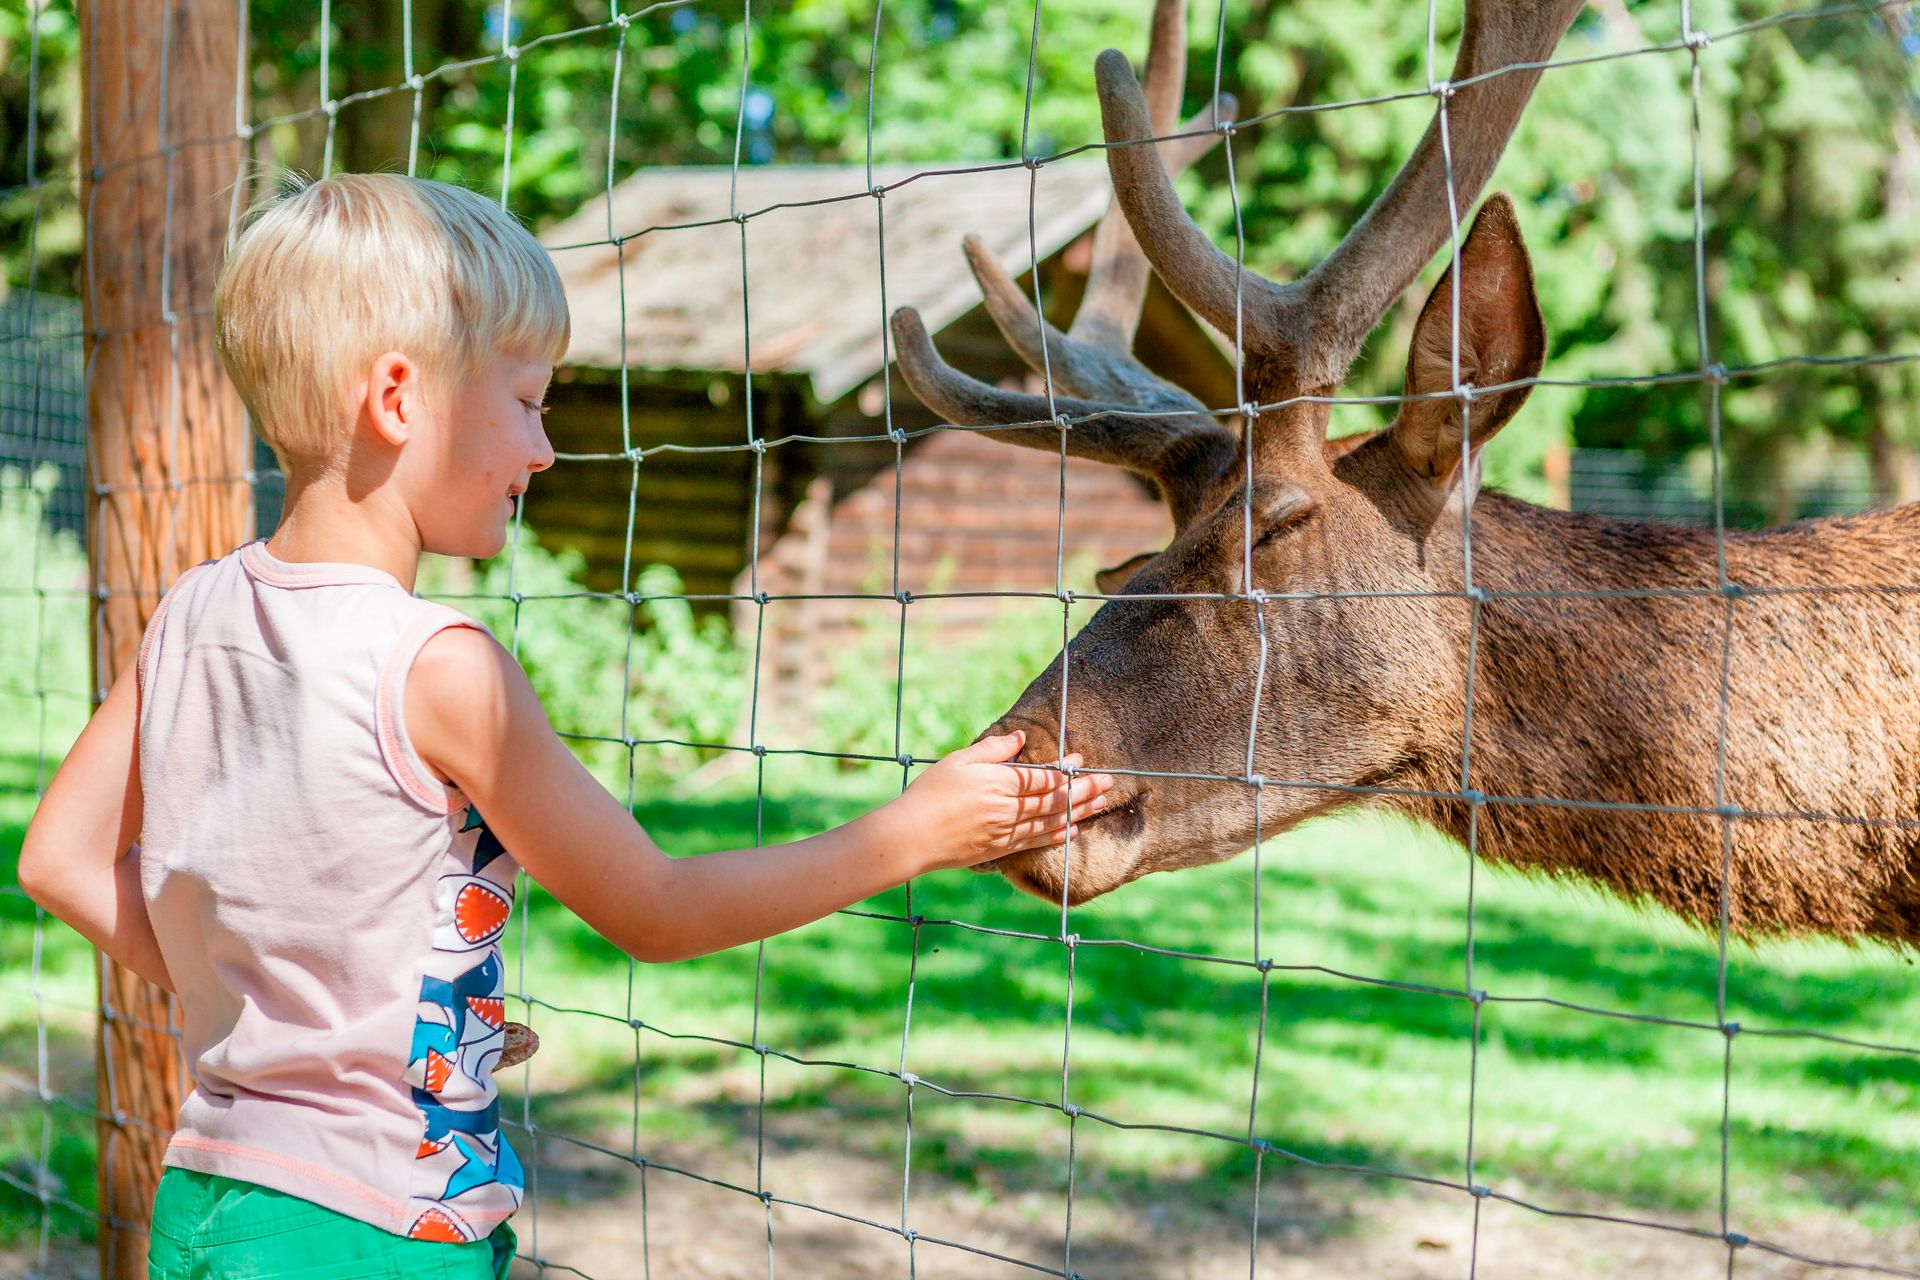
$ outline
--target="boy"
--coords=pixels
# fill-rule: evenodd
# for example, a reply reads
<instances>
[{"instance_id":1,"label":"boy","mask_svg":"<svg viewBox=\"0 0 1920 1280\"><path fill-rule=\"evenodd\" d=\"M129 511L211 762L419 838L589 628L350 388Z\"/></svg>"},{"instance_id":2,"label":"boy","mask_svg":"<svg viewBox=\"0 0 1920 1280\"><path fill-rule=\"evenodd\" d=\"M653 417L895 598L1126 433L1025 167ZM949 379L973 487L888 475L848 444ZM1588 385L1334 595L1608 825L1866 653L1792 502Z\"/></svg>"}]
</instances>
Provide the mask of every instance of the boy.
<instances>
[{"instance_id":1,"label":"boy","mask_svg":"<svg viewBox=\"0 0 1920 1280\"><path fill-rule=\"evenodd\" d=\"M150 1274L351 1277L425 1265L459 1276L504 1276L523 1179L500 1125L492 1075L507 1047L500 941L521 867L623 951L648 962L695 956L795 928L919 874L1064 842L1072 823L1098 810L1112 779L1010 765L1023 734L978 741L931 766L898 799L838 829L788 845L669 860L558 740L521 668L479 623L411 594L421 553L490 557L502 548L515 497L554 460L541 423L545 389L570 335L564 293L546 252L494 202L438 182L375 173L327 177L277 199L240 236L215 285L217 340L228 372L289 477L285 514L274 535L182 573L154 611L136 663L119 678L47 789L21 850L21 887L126 967L178 994L191 1079L154 1208Z\"/></svg>"}]
</instances>

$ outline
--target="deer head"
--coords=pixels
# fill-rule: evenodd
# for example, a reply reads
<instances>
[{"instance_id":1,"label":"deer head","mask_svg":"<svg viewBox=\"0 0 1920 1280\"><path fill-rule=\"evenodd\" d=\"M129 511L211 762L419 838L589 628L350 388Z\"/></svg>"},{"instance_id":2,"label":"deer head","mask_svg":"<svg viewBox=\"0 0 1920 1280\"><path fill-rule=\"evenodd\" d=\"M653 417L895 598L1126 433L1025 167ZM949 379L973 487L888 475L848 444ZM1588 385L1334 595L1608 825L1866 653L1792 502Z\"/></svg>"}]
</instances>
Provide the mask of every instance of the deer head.
<instances>
[{"instance_id":1,"label":"deer head","mask_svg":"<svg viewBox=\"0 0 1920 1280\"><path fill-rule=\"evenodd\" d=\"M1167 549L1104 575L1111 599L990 732L1026 728L1028 760L1052 761L1071 748L1121 779L1105 813L1084 824L1069 850L1020 855L995 865L1015 885L1054 900L1084 901L1148 872L1225 859L1256 840L1353 799L1353 789L1422 785L1449 757L1458 772L1468 609L1459 598L1463 516L1478 450L1523 403L1546 348L1527 256L1508 200L1489 198L1458 249L1458 305L1451 266L1421 311L1407 364L1407 401L1388 428L1360 442L1326 443L1327 403L1370 330L1453 233L1452 209L1471 205L1505 146L1547 58L1580 7L1580 0L1470 1L1452 82L1414 155L1331 255L1302 279L1283 286L1237 270L1185 216L1163 164L1168 143L1141 145L1171 121L1171 104L1149 107L1120 53L1105 51L1095 66L1116 198L1139 247L1113 232L1106 243L1143 254L1179 299L1223 332L1240 335L1244 384L1257 411L1235 434L1127 357L1133 315L1089 289L1093 317L1046 339L1057 412L1077 418L1066 437L1069 452L1125 466L1155 482L1171 507L1177 532ZM957 423L1034 423L999 434L1015 443L1057 450L1062 439L1044 398L992 389L944 366L911 311L893 318L903 370L918 396ZM1014 346L1033 361L1040 322L1015 304L1003 275L971 252L988 298ZM1259 789L1233 778L1275 779Z\"/></svg>"}]
</instances>

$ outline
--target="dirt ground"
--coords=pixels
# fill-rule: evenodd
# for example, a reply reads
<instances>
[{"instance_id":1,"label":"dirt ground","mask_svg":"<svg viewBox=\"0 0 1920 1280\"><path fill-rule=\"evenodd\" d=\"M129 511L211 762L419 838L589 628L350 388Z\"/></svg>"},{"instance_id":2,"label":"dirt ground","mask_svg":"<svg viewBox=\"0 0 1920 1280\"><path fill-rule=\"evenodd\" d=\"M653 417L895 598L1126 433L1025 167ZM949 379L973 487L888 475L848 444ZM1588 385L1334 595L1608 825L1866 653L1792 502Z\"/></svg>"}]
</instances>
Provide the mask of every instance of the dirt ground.
<instances>
[{"instance_id":1,"label":"dirt ground","mask_svg":"<svg viewBox=\"0 0 1920 1280\"><path fill-rule=\"evenodd\" d=\"M1584 1218L1557 1217L1497 1200L1481 1201L1477 1233L1473 1199L1461 1192L1269 1164L1263 1175L1257 1256L1250 1259L1252 1194L1236 1208L1197 1207L1191 1182L1173 1188L1164 1200L1102 1186L1092 1170L1081 1176L1074 1195L1070 1262L1065 1249L1066 1200L1062 1189L1007 1191L955 1184L916 1170L909 1200L917 1243L876 1223L898 1225L902 1185L900 1164L832 1149L770 1119L765 1180L777 1197L821 1208L773 1203L672 1170L687 1170L740 1186L753 1184L755 1156L750 1140L739 1150L652 1148L646 1174L624 1161L558 1138L515 1136L530 1173L530 1199L513 1221L522 1245L511 1278L533 1280L552 1271L599 1280L761 1280L776 1276L826 1280L988 1280L1063 1271L1118 1280L1360 1280L1555 1280L1594 1277L1718 1280L1728 1275L1728 1247L1717 1240ZM1837 1215L1734 1227L1811 1258L1920 1274L1920 1222L1891 1234L1872 1235ZM96 1275L93 1248L56 1238L43 1271L35 1269L37 1245L0 1251L0 1277L88 1280ZM1784 1280L1846 1273L1752 1247L1737 1250L1733 1275L1754 1280ZM600 1135L608 1148L625 1149L619 1135Z\"/></svg>"},{"instance_id":2,"label":"dirt ground","mask_svg":"<svg viewBox=\"0 0 1920 1280\"><path fill-rule=\"evenodd\" d=\"M1294 1280L1599 1277L1717 1280L1728 1275L1728 1247L1717 1240L1587 1219L1555 1217L1500 1201L1482 1201L1476 1252L1474 1200L1462 1192L1414 1186L1383 1192L1349 1174L1281 1171L1265 1179L1257 1257L1250 1268L1251 1203L1233 1214L1081 1191L1074 1196L1071 1271L1082 1276L1154 1280ZM541 1275L534 1259L603 1280L646 1276L688 1280L762 1280L768 1275L853 1280L990 1280L1064 1269L1064 1197L1050 1192L994 1196L915 1175L911 1224L917 1232L1030 1264L1020 1265L922 1239L911 1250L902 1235L814 1210L776 1203L769 1211L751 1196L657 1169L647 1173L645 1231L639 1173L608 1173L617 1163L569 1144L547 1142L542 1156L540 1209L516 1217L523 1255L513 1269L514 1280ZM902 1175L898 1166L853 1157L782 1159L767 1183L778 1196L898 1225ZM1920 1222L1894 1235L1870 1235L1838 1217L1746 1228L1809 1257L1920 1272ZM1765 1280L1832 1275L1832 1270L1758 1249L1738 1250L1733 1275ZM688 1152L683 1168L701 1169L698 1157ZM662 1150L653 1158L673 1164L674 1153Z\"/></svg>"}]
</instances>

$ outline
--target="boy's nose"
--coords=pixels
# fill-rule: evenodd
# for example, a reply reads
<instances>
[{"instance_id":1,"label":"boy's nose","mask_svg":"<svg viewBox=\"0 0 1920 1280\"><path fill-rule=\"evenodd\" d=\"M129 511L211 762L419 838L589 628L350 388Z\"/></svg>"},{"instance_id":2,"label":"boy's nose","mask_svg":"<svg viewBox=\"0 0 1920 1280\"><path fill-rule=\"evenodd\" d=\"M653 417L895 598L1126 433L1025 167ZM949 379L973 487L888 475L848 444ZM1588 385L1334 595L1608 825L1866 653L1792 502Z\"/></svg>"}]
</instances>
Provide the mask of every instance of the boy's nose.
<instances>
[{"instance_id":1,"label":"boy's nose","mask_svg":"<svg viewBox=\"0 0 1920 1280\"><path fill-rule=\"evenodd\" d=\"M539 472L550 468L554 464L555 454L543 428L539 435L539 449L529 463L529 470L533 472Z\"/></svg>"}]
</instances>

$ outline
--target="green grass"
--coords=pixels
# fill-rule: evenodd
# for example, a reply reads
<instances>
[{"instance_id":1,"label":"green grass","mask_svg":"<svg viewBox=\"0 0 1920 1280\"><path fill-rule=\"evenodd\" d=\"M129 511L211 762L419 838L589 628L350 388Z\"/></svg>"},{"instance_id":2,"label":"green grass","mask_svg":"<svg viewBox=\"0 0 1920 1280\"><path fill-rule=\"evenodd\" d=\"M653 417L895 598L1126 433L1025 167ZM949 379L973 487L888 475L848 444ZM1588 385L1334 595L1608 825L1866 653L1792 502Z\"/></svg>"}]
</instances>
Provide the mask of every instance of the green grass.
<instances>
[{"instance_id":1,"label":"green grass","mask_svg":"<svg viewBox=\"0 0 1920 1280\"><path fill-rule=\"evenodd\" d=\"M1463 990L1469 861L1446 841L1387 818L1363 815L1320 823L1267 845L1261 860L1259 951L1278 965L1264 981L1258 970L1101 944L1117 938L1202 956L1254 957L1253 858L1144 880L1075 912L1068 1100L1114 1121L1245 1134L1258 1057L1257 1134L1303 1158L1459 1181L1464 1172L1474 1022L1468 1000L1342 976ZM625 1151L629 1141L708 1153L700 1172L751 1184L762 1067L756 1054L703 1036L895 1071L901 1063L912 975L905 1069L942 1088L1059 1101L1067 1011L1069 949L1056 940L982 934L945 921L1054 936L1060 913L989 878L952 872L920 881L910 900L923 925L839 915L766 943L756 1026L756 947L669 966L634 966L536 887L526 895L525 932L508 931L509 981L541 1001L523 1014L544 1039L532 1071L534 1121ZM1724 1039L1717 1031L1608 1017L1546 1004L1495 1000L1484 1006L1474 1089L1476 1180L1545 1207L1614 1210L1713 1230L1719 1217ZM1807 1214L1841 1214L1874 1231L1910 1224L1920 1196L1920 1059L1809 1039L1742 1035L1733 1042L1729 1178L1735 1227L1751 1232ZM1547 998L1654 1017L1713 1023L1717 961L1713 939L1581 889L1482 871L1477 875L1475 984L1498 997ZM1752 1029L1803 1029L1891 1044L1920 1044L1920 982L1908 961L1882 950L1800 942L1732 951L1728 1015ZM1057 1110L915 1090L913 1168L987 1194L1064 1192L1066 1123ZM1076 1126L1076 1193L1180 1199L1199 1209L1246 1204L1253 1162L1240 1145L1165 1131L1126 1131L1085 1119ZM888 1075L767 1059L769 1129L814 1132L823 1148L899 1161L906 1117L902 1085ZM76 937L55 924L46 930L43 979L54 1060L90 1073L91 961ZM892 793L888 784L785 774L770 760L764 838L784 840L845 820ZM753 842L756 802L742 794L649 804L638 815L664 847L686 854ZM0 1064L30 1075L35 1009L23 996L32 943L31 911L0 897ZM91 1203L88 1125L57 1107L55 1172L72 1199ZM0 1098L0 1169L38 1155L44 1109L16 1093ZM0 1187L0 1244L38 1226L38 1208ZM0 883L6 880L25 814L0 800ZM907 915L907 892L895 890L867 907ZM507 1116L521 1116L518 1071L505 1082ZM84 1073L64 1091L90 1097Z\"/></svg>"}]
</instances>

